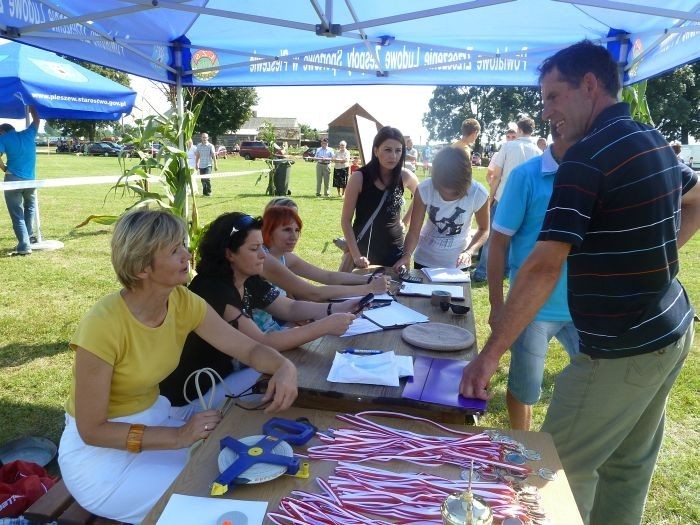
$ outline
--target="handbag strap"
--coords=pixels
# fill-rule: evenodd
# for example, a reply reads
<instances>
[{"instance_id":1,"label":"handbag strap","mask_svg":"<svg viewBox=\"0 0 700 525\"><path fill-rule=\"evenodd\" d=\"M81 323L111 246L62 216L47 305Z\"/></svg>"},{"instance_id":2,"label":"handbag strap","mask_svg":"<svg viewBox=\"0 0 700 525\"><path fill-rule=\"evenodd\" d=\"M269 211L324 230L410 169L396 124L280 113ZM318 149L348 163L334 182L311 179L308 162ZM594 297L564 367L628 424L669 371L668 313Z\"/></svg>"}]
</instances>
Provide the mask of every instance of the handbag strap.
<instances>
[{"instance_id":1,"label":"handbag strap","mask_svg":"<svg viewBox=\"0 0 700 525\"><path fill-rule=\"evenodd\" d=\"M366 233L372 224L374 220L378 214L382 206L386 199L388 193L385 189L377 207L363 227L359 234L356 238L356 242L359 243Z\"/></svg>"}]
</instances>

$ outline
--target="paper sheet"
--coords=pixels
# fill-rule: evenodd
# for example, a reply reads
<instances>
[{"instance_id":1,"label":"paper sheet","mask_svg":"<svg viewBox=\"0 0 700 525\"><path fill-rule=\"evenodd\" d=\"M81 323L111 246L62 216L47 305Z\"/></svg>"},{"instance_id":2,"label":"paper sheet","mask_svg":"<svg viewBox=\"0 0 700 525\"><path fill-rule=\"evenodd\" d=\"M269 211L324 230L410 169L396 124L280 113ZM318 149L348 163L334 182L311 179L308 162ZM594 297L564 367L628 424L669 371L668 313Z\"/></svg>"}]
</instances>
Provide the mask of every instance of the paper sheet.
<instances>
[{"instance_id":1,"label":"paper sheet","mask_svg":"<svg viewBox=\"0 0 700 525\"><path fill-rule=\"evenodd\" d=\"M351 324L346 332L339 337L352 337L352 336L381 331L382 329L381 327L362 317L357 317Z\"/></svg>"},{"instance_id":2,"label":"paper sheet","mask_svg":"<svg viewBox=\"0 0 700 525\"><path fill-rule=\"evenodd\" d=\"M448 292L451 294L452 299L460 300L464 300L464 290L462 286L439 284L426 284L412 283L404 282L399 292L400 295L413 295L430 297L433 291L440 290Z\"/></svg>"},{"instance_id":3,"label":"paper sheet","mask_svg":"<svg viewBox=\"0 0 700 525\"><path fill-rule=\"evenodd\" d=\"M234 511L242 512L248 518L247 525L262 525L268 503L263 501L250 501L215 498L188 496L180 494L172 494L156 525L181 525L185 523L196 524L216 524L218 518L227 512Z\"/></svg>"}]
</instances>

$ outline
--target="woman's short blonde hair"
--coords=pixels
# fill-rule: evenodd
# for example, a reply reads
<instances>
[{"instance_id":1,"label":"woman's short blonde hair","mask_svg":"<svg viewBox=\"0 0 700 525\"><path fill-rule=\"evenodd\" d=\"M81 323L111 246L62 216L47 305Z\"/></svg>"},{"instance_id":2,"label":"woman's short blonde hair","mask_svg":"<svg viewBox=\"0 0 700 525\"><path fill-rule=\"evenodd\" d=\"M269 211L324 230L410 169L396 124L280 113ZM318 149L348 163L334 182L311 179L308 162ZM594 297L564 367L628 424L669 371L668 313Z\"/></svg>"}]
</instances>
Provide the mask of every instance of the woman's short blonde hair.
<instances>
[{"instance_id":1,"label":"woman's short blonde hair","mask_svg":"<svg viewBox=\"0 0 700 525\"><path fill-rule=\"evenodd\" d=\"M120 282L128 289L133 289L139 286L141 279L138 275L152 264L155 253L162 248L185 241L186 229L183 221L168 211L141 209L126 214L120 218L115 227L111 242L111 256L113 267Z\"/></svg>"},{"instance_id":2,"label":"woman's short blonde hair","mask_svg":"<svg viewBox=\"0 0 700 525\"><path fill-rule=\"evenodd\" d=\"M472 171L471 160L466 150L461 147L444 147L435 157L432 164L432 175L433 184L439 187L457 191L460 197L465 196L468 192L472 182Z\"/></svg>"}]
</instances>

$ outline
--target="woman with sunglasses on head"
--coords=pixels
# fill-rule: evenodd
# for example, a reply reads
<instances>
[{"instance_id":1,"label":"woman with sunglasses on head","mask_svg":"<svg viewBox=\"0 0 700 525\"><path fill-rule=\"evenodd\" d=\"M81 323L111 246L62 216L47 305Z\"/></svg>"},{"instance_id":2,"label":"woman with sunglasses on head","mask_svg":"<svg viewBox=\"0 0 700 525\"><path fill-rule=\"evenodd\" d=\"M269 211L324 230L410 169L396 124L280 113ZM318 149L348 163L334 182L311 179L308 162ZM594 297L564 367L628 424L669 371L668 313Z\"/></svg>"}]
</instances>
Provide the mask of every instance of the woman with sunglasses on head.
<instances>
[{"instance_id":1,"label":"woman with sunglasses on head","mask_svg":"<svg viewBox=\"0 0 700 525\"><path fill-rule=\"evenodd\" d=\"M371 162L352 174L347 185L341 217L341 226L350 252L356 267L365 268L372 264L392 267L402 255L403 237L403 226L400 214L405 187L413 194L418 184L417 176L403 167L406 149L403 135L397 128L384 127L377 134L373 141Z\"/></svg>"},{"instance_id":2,"label":"woman with sunglasses on head","mask_svg":"<svg viewBox=\"0 0 700 525\"><path fill-rule=\"evenodd\" d=\"M287 197L275 197L266 205L263 220L263 236L265 244L266 256L262 276L267 280L297 299L320 302L338 298L363 296L368 293L383 294L388 290L389 278L382 275L372 276L326 270L311 264L292 252L295 247L303 224L298 214L298 208L295 202ZM312 284L309 279L322 285Z\"/></svg>"},{"instance_id":3,"label":"woman with sunglasses on head","mask_svg":"<svg viewBox=\"0 0 700 525\"><path fill-rule=\"evenodd\" d=\"M167 399L159 395L158 383L176 368L187 336L193 331L227 359L235 358L266 374L273 374L264 400L272 400L269 412L288 408L296 397L296 370L292 363L270 347L259 344L231 327L203 300L183 287L189 279L190 252L184 246L186 227L183 221L168 212L140 210L125 214L116 224L111 243L112 263L123 288L101 299L83 318L70 342L75 354L72 385L66 405L66 424L59 447L59 466L67 488L79 504L92 513L129 523L140 523L184 467L188 458L188 447L209 436L222 418L218 410L207 410L185 419L178 418Z\"/></svg>"},{"instance_id":4,"label":"woman with sunglasses on head","mask_svg":"<svg viewBox=\"0 0 700 525\"><path fill-rule=\"evenodd\" d=\"M197 274L190 285L190 289L205 300L227 322L252 339L281 351L292 349L325 335L342 335L357 316L353 313L357 309L359 301L351 300L338 303L315 303L290 299L261 277L265 255L263 249L262 220L242 213L234 212L221 215L210 224L201 241L198 251ZM188 402L183 393L183 385L190 374L204 367L212 368L223 378L229 389L235 393L242 392L256 381L258 374L254 371L246 370L219 353L206 341L193 333L186 341L179 366L161 385L161 390L175 406L187 406L196 410L198 405ZM289 322L315 320L302 326L286 328L277 324L272 317ZM195 385L188 385L187 396L193 401L196 396ZM214 389L222 395L212 401L216 403L223 397L224 389ZM254 315L260 310L265 316Z\"/></svg>"}]
</instances>

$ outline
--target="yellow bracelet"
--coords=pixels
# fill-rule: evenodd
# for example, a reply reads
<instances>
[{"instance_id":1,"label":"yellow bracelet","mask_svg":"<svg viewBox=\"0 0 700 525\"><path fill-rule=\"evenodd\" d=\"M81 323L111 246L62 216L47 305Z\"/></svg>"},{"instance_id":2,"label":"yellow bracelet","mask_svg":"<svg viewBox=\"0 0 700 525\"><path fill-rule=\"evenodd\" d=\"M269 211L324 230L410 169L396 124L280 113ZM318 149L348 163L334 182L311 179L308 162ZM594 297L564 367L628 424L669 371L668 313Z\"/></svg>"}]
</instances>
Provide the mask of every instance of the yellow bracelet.
<instances>
[{"instance_id":1,"label":"yellow bracelet","mask_svg":"<svg viewBox=\"0 0 700 525\"><path fill-rule=\"evenodd\" d=\"M129 429L128 436L127 434L126 449L127 451L135 453L140 453L142 449L142 443L144 431L146 426L142 424L132 424Z\"/></svg>"}]
</instances>

